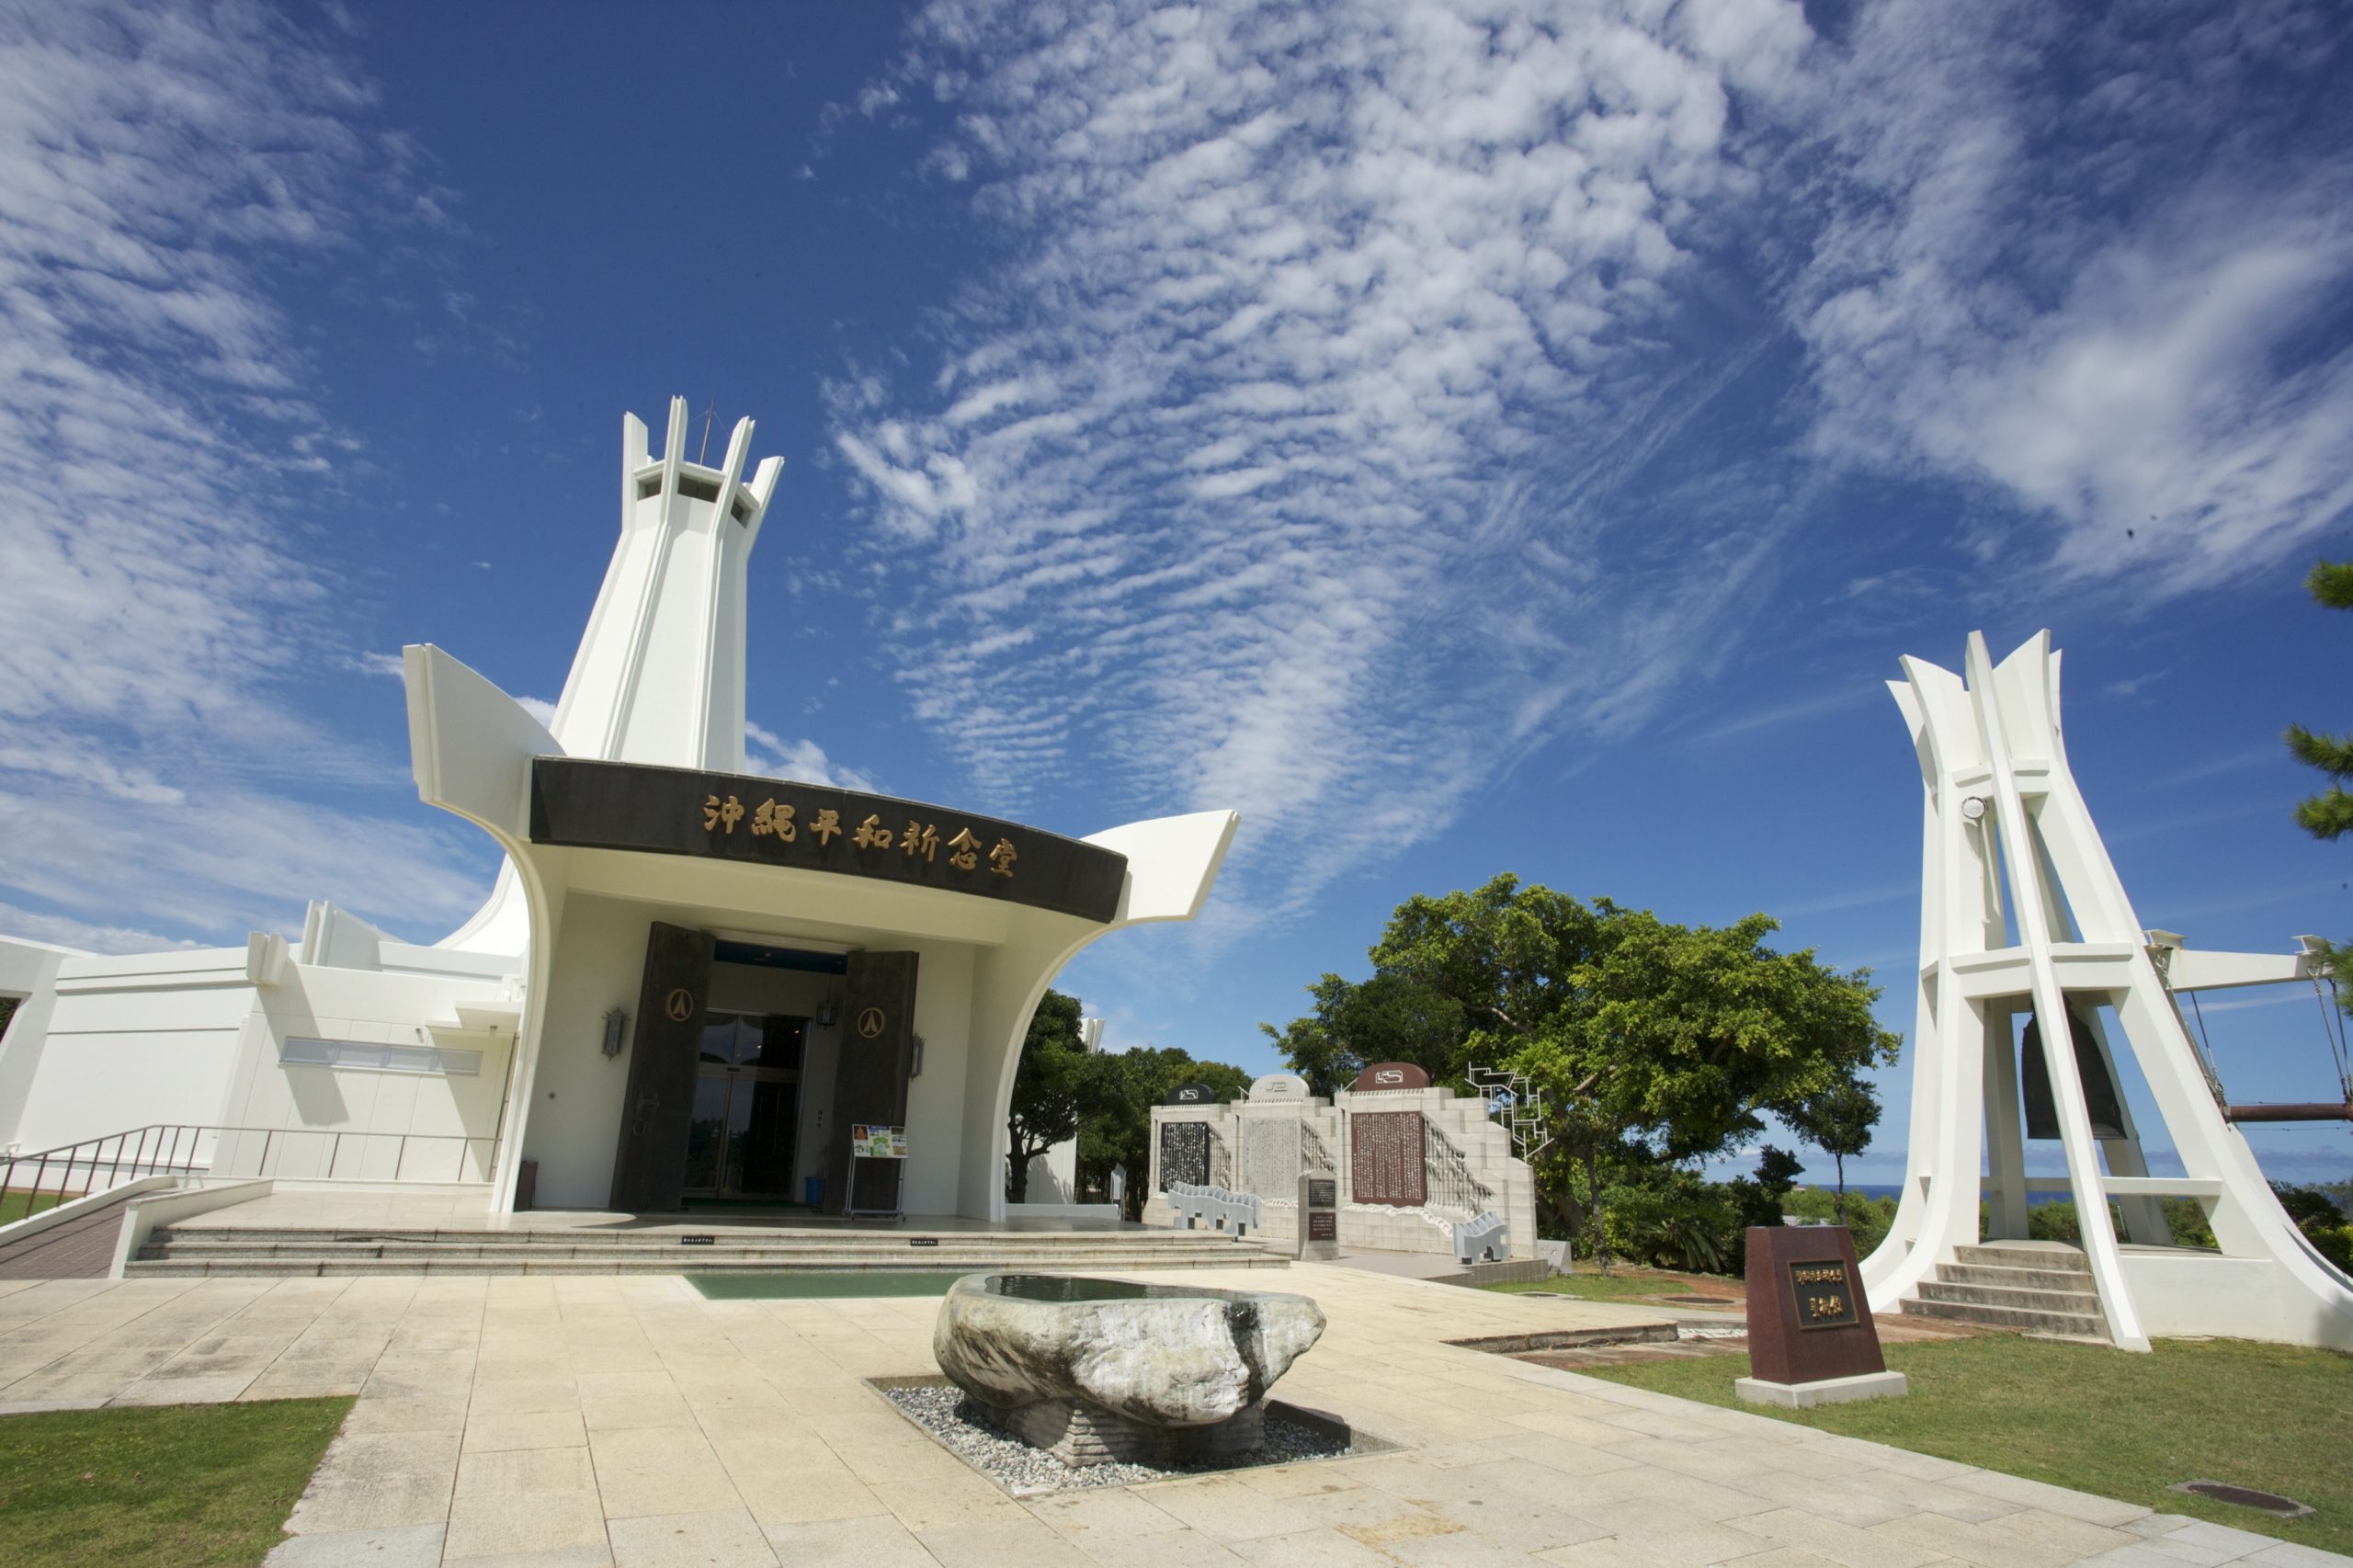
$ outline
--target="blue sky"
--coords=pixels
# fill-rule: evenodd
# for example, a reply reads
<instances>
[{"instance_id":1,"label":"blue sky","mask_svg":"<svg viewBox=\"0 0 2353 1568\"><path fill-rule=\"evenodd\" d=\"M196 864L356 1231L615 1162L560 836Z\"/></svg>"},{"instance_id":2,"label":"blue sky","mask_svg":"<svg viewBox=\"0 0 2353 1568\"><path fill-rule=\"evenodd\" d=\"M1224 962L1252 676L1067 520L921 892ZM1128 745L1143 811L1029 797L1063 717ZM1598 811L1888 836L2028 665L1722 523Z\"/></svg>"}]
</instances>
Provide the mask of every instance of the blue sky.
<instances>
[{"instance_id":1,"label":"blue sky","mask_svg":"<svg viewBox=\"0 0 2353 1568\"><path fill-rule=\"evenodd\" d=\"M2310 607L2299 578L2314 558L2353 554L2353 138L2344 16L2332 6L1608 4L1159 8L952 1L926 6L0 7L0 928L108 949L294 928L315 896L430 940L472 908L495 865L485 840L415 801L392 653L431 640L522 696L554 698L614 537L618 421L682 393L790 460L752 567L749 706L759 767L991 810L1073 834L1158 813L1230 806L1245 824L1204 920L1107 940L1065 976L1120 1045L1151 1041L1270 1068L1256 1023L1290 1017L1322 971L1356 973L1392 906L1500 871L1700 922L1772 912L1789 942L1891 982L1882 1016L1908 1035L1916 919L1918 773L1884 681L1905 653L1956 666L1972 628L2003 653L2044 626L2065 651L2070 753L2142 916L2206 947L2284 949L2299 931L2353 933L2353 849L2312 842L2286 816L2309 783L2278 744L2289 721L2341 727L2353 619ZM2308 994L2208 1008L2225 1074L2242 1098L2324 1098L2332 1084ZM2261 1135L2281 1174L2344 1175L2343 1127ZM1891 1179L1903 1134L1899 1070L1865 1179Z\"/></svg>"}]
</instances>

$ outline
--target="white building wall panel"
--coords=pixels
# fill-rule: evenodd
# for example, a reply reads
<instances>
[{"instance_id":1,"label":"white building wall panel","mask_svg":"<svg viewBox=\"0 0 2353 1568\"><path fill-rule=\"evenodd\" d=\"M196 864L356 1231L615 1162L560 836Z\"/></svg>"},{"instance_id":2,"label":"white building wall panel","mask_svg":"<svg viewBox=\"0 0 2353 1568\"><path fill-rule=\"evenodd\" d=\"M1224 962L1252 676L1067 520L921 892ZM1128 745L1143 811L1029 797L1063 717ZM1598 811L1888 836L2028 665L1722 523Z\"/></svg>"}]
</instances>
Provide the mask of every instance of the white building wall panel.
<instances>
[{"instance_id":1,"label":"white building wall panel","mask_svg":"<svg viewBox=\"0 0 2353 1568\"><path fill-rule=\"evenodd\" d=\"M236 1062L243 1019L233 1027L163 1031L78 1029L70 1035L51 1035L16 1136L24 1150L46 1149L156 1123L218 1123Z\"/></svg>"}]
</instances>

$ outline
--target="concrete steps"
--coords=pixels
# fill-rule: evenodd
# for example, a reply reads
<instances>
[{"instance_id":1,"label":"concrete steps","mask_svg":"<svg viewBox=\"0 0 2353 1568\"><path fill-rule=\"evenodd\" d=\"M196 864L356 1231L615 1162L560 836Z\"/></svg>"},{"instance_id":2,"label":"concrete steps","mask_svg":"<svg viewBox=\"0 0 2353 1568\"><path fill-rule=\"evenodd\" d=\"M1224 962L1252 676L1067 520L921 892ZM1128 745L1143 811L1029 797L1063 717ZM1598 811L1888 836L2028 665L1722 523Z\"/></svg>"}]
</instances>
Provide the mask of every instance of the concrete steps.
<instances>
[{"instance_id":1,"label":"concrete steps","mask_svg":"<svg viewBox=\"0 0 2353 1568\"><path fill-rule=\"evenodd\" d=\"M208 1227L158 1230L128 1268L135 1276L277 1276L435 1274L623 1274L1040 1270L1282 1267L1289 1259L1257 1244L1197 1233L1083 1233L862 1232L785 1233L752 1231L589 1233L562 1230L376 1232L351 1230ZM681 1234L709 1235L709 1243L686 1244Z\"/></svg>"},{"instance_id":2,"label":"concrete steps","mask_svg":"<svg viewBox=\"0 0 2353 1568\"><path fill-rule=\"evenodd\" d=\"M2087 1262L2079 1249L2054 1244L1992 1244L1957 1247L1953 1262L1939 1265L1934 1278L1921 1282L1899 1305L1901 1313L2027 1332L2034 1335L2108 1343L2109 1329Z\"/></svg>"}]
</instances>

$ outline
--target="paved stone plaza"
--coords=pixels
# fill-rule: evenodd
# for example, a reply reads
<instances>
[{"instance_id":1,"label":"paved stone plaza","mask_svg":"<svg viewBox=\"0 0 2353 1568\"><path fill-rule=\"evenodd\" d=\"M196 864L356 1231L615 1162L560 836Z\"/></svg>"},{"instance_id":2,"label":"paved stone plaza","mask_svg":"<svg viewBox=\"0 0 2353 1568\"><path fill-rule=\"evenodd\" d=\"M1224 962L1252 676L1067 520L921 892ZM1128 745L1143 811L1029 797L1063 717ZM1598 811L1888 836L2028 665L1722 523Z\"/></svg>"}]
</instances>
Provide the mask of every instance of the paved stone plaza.
<instances>
[{"instance_id":1,"label":"paved stone plaza","mask_svg":"<svg viewBox=\"0 0 2353 1568\"><path fill-rule=\"evenodd\" d=\"M0 1409L358 1394L358 1405L295 1510L276 1568L420 1568L424 1565L910 1564L1699 1564L1737 1561L1756 1568L2130 1565L2342 1563L2348 1560L2119 1503L1451 1346L1447 1340L1646 1321L1650 1312L1566 1301L1527 1301L1332 1267L1301 1265L1282 1273L1187 1274L1202 1284L1299 1290L1319 1300L1330 1329L1277 1391L1403 1446L1397 1452L1024 1502L1013 1500L939 1449L862 1383L870 1376L930 1372L935 1298L709 1302L679 1277L156 1279L0 1283Z\"/></svg>"}]
</instances>

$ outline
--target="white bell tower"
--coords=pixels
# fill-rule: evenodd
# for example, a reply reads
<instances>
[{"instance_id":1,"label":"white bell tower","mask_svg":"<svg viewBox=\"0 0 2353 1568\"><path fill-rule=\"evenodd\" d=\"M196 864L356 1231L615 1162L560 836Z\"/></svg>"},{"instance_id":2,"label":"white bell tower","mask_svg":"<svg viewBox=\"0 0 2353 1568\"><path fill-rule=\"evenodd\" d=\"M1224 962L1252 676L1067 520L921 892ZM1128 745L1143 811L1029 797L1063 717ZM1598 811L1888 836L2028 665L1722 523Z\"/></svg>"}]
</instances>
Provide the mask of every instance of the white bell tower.
<instances>
[{"instance_id":1,"label":"white bell tower","mask_svg":"<svg viewBox=\"0 0 2353 1568\"><path fill-rule=\"evenodd\" d=\"M2075 1200L2085 1256L2112 1343L2144 1351L2152 1335L2220 1335L2353 1349L2353 1283L2329 1267L2281 1210L2242 1133L2226 1118L2173 998L2178 992L2307 979L2304 956L2211 953L2181 949L2177 937L2143 932L2071 773L2061 729L2058 656L2044 631L1994 666L1982 632L1969 638L1965 676L1910 657L1891 689L1913 734L1925 785L1921 934L1907 1174L1890 1236L1861 1267L1874 1311L1891 1311L1979 1241L1980 1195L1988 1202L1987 1242L2026 1238L2029 1190L2063 1187ZM2153 1178L2116 1070L2123 1059L2136 1064L2187 1176ZM2058 1183L2026 1177L2022 1148L2044 1084L2068 1174ZM2175 1248L2157 1199L2191 1197L2208 1210L2219 1252ZM2013 1021L2027 1013L2036 1019L2040 1061L2022 1075ZM2109 1200L2119 1202L2126 1234L2112 1223Z\"/></svg>"},{"instance_id":2,"label":"white bell tower","mask_svg":"<svg viewBox=\"0 0 2353 1568\"><path fill-rule=\"evenodd\" d=\"M748 417L734 424L720 467L685 460L691 419L685 398L672 398L663 455L652 456L647 426L633 415L624 415L620 493L621 531L550 727L563 756L739 773L745 770L746 566L784 460L766 457L747 483L743 478L756 426ZM470 921L438 946L474 951L520 954L529 940L524 902L511 865L503 867L490 899Z\"/></svg>"}]
</instances>

